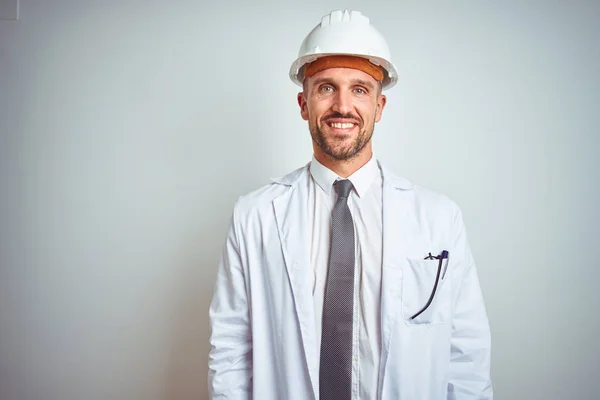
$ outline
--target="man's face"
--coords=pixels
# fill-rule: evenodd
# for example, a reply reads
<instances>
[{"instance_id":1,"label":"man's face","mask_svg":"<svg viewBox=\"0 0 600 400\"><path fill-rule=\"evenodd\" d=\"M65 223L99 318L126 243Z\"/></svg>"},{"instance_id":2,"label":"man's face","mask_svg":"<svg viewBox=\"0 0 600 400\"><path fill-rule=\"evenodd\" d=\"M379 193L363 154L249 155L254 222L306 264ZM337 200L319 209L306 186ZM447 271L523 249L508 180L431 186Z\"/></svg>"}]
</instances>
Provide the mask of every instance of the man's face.
<instances>
[{"instance_id":1,"label":"man's face","mask_svg":"<svg viewBox=\"0 0 600 400\"><path fill-rule=\"evenodd\" d=\"M322 71L306 79L303 92L298 94L298 102L300 106L302 118L308 121L316 157L327 156L335 160L348 160L363 155L370 157L372 151L371 142L375 122L379 122L387 98L381 94L381 84L368 74L360 70L348 68L330 68Z\"/></svg>"}]
</instances>

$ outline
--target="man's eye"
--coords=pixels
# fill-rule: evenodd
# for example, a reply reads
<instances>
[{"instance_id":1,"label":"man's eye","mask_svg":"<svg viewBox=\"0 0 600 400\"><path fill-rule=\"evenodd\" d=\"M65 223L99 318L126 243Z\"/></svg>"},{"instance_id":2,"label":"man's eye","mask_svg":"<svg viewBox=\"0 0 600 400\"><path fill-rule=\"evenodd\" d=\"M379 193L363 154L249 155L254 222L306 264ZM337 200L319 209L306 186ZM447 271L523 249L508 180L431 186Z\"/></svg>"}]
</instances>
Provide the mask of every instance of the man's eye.
<instances>
[{"instance_id":1,"label":"man's eye","mask_svg":"<svg viewBox=\"0 0 600 400\"><path fill-rule=\"evenodd\" d=\"M360 88L356 88L355 91L355 93L360 94L365 94L366 92L366 91Z\"/></svg>"},{"instance_id":2,"label":"man's eye","mask_svg":"<svg viewBox=\"0 0 600 400\"><path fill-rule=\"evenodd\" d=\"M325 86L321 87L321 92L324 92L328 93L333 91L333 88L330 86Z\"/></svg>"}]
</instances>

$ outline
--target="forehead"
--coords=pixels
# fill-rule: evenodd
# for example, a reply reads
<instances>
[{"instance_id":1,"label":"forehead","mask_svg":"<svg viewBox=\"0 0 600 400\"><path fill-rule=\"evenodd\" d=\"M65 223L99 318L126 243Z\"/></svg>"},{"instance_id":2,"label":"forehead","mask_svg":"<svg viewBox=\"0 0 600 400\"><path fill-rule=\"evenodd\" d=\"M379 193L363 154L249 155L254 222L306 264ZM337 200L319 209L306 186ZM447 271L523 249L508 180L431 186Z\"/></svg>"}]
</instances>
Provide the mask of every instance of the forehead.
<instances>
[{"instance_id":1,"label":"forehead","mask_svg":"<svg viewBox=\"0 0 600 400\"><path fill-rule=\"evenodd\" d=\"M370 75L360 70L351 68L335 67L337 68L329 68L319 72L308 78L306 80L309 85L317 83L330 83L338 85L348 84L348 85L357 83L368 86L375 87L378 85L378 81L376 80Z\"/></svg>"}]
</instances>

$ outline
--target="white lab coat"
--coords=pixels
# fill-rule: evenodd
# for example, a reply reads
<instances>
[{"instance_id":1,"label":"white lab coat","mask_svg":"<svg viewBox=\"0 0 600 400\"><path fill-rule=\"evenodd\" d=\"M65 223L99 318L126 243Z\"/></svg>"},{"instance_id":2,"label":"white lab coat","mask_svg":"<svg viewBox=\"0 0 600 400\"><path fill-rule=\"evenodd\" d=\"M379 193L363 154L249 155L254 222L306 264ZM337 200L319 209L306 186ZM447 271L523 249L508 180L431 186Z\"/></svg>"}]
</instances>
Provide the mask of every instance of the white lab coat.
<instances>
[{"instance_id":1,"label":"white lab coat","mask_svg":"<svg viewBox=\"0 0 600 400\"><path fill-rule=\"evenodd\" d=\"M395 176L380 165L383 176L383 246L381 312L381 351L378 398L385 400L493 399L490 373L490 332L476 271L467 240L459 208L449 199ZM238 200L234 209L231 225L220 264L214 296L210 309L212 347L209 356L209 388L213 399L301 400L319 398L319 362L312 295L307 223L307 203L310 174L307 165ZM438 260L423 260L429 252L437 256L444 249L450 253L432 305L414 321L409 318L427 303L434 283Z\"/></svg>"}]
</instances>

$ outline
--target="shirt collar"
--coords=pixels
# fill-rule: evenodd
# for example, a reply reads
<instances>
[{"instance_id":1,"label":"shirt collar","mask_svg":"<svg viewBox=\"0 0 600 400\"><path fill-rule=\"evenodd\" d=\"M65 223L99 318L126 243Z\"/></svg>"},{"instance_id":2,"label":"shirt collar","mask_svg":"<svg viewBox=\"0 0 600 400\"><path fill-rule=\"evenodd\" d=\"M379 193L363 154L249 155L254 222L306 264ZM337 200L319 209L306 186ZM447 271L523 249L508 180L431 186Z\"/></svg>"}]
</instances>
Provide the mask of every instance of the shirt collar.
<instances>
[{"instance_id":1,"label":"shirt collar","mask_svg":"<svg viewBox=\"0 0 600 400\"><path fill-rule=\"evenodd\" d=\"M372 156L370 160L363 166L347 178L351 181L359 197L363 197L376 179L381 176L379 167L374 156ZM331 196L333 192L333 185L336 180L345 178L340 177L335 173L323 165L313 156L310 166L310 173L317 184L327 195Z\"/></svg>"}]
</instances>

